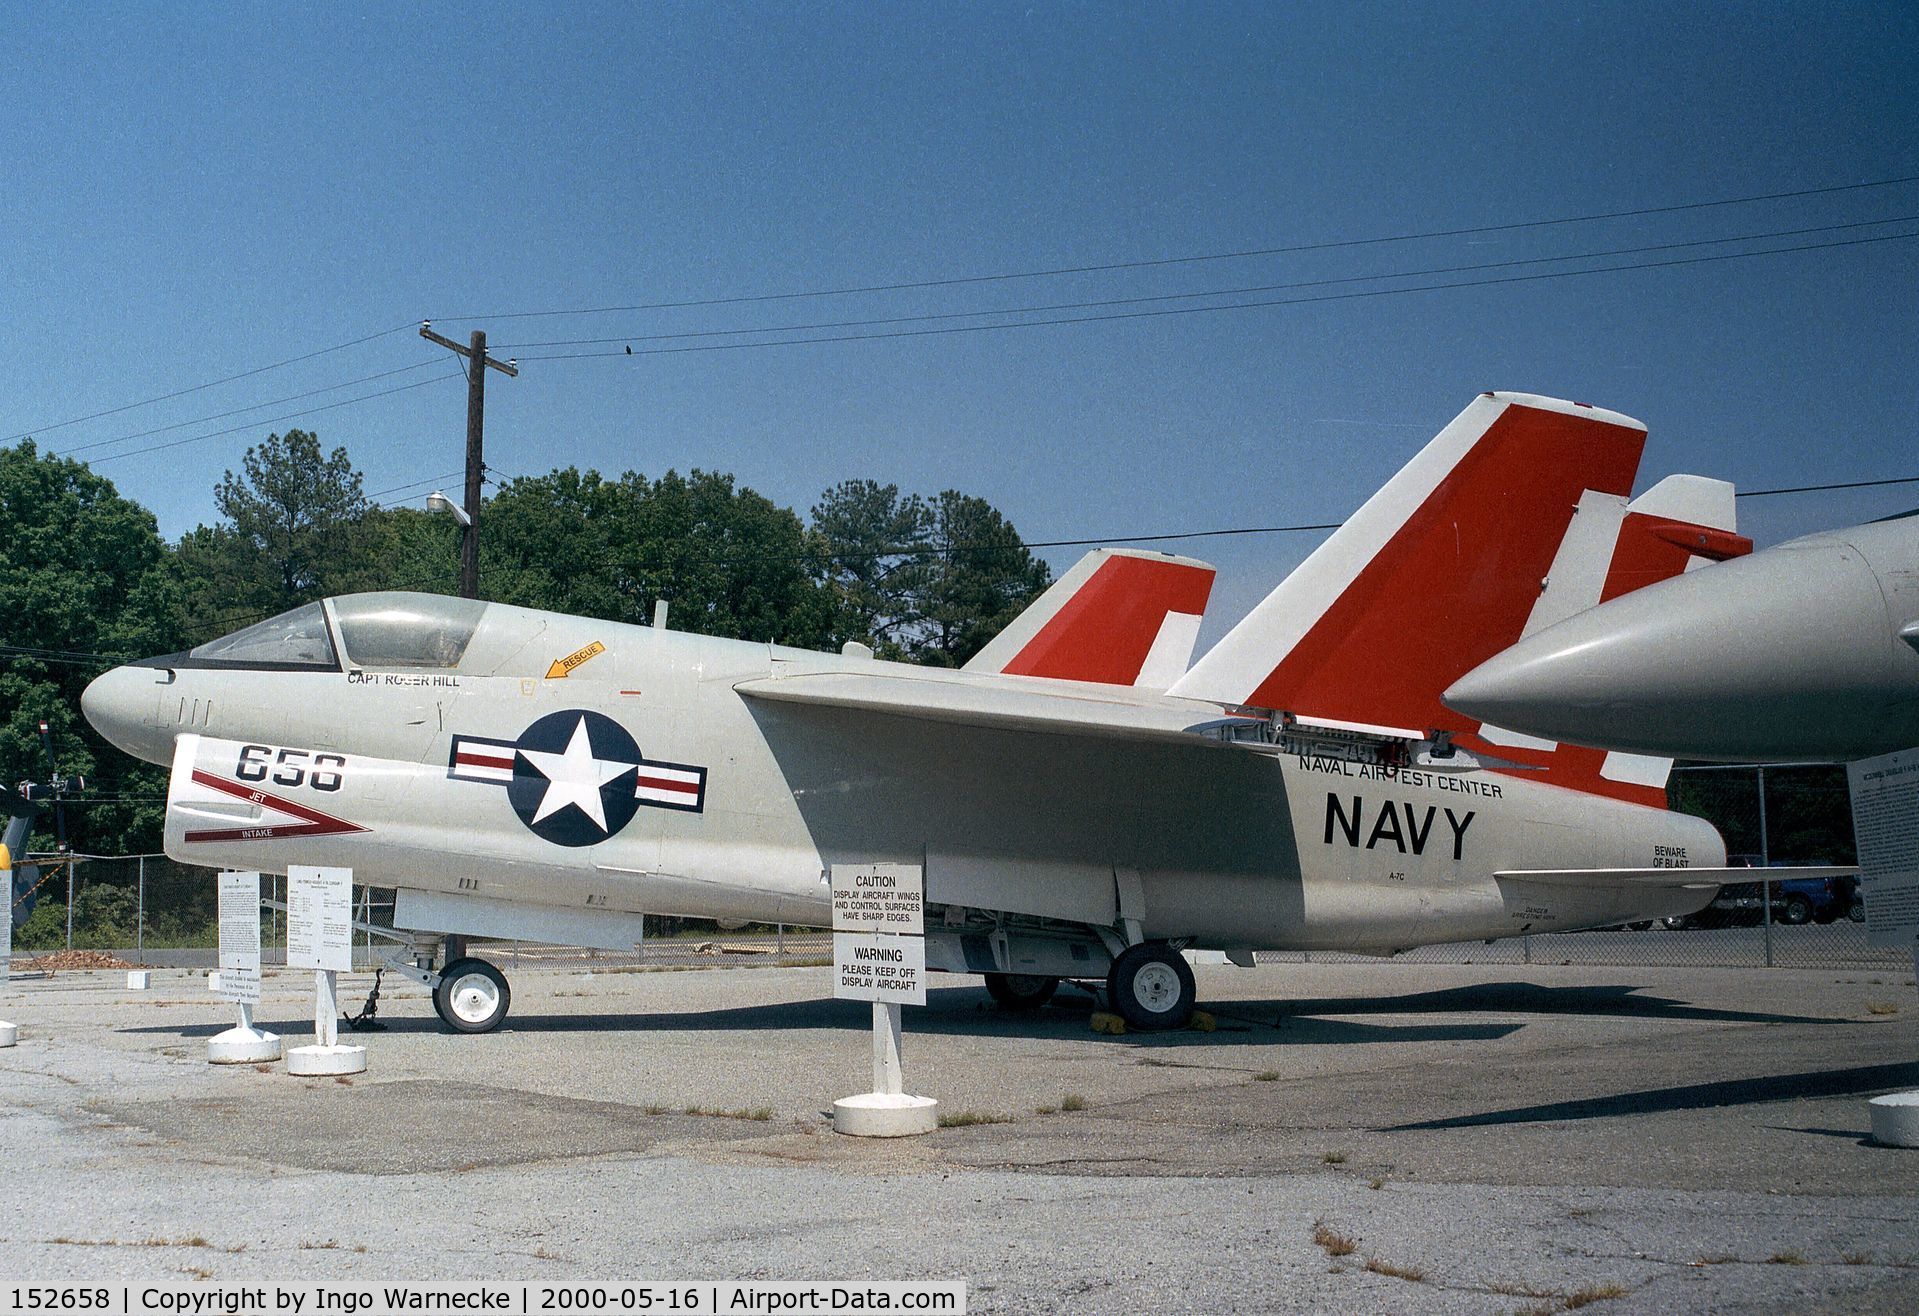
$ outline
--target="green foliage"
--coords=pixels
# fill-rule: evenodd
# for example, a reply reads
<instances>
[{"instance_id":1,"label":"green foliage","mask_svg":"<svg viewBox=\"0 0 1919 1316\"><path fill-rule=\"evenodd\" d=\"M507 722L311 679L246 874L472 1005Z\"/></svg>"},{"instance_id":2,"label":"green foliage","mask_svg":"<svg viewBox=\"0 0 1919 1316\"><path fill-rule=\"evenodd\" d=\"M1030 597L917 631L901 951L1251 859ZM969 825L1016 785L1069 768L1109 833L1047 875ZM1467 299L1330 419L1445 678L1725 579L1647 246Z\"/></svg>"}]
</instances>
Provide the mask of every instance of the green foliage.
<instances>
[{"instance_id":1,"label":"green foliage","mask_svg":"<svg viewBox=\"0 0 1919 1316\"><path fill-rule=\"evenodd\" d=\"M44 778L46 766L36 727L43 718L54 728L62 773L87 775L102 803L69 813L75 847L119 847L131 837L156 840L161 808L150 797L165 771L134 763L99 740L79 714L79 694L105 662L83 656L101 653L126 658L178 648L177 593L154 518L81 463L42 454L28 441L0 452L0 645L40 651L47 656L0 651L0 783ZM33 844L51 845L44 818Z\"/></svg>"},{"instance_id":2,"label":"green foliage","mask_svg":"<svg viewBox=\"0 0 1919 1316\"><path fill-rule=\"evenodd\" d=\"M826 491L813 510L813 534L819 575L829 598L834 639L866 642L881 656L943 666L960 666L973 656L1050 583L1050 569L1027 550L1013 526L984 500L948 489L929 501L916 495L902 498L896 486L849 480Z\"/></svg>"}]
</instances>

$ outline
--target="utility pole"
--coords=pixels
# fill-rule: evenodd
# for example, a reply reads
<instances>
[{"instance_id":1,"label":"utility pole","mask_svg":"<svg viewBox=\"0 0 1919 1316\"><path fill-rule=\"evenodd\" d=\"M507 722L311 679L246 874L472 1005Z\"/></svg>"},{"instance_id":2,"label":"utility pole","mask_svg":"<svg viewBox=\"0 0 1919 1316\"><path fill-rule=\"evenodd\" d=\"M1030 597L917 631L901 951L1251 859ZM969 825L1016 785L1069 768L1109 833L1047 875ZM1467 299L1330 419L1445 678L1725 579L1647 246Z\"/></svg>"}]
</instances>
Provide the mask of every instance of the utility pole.
<instances>
[{"instance_id":1,"label":"utility pole","mask_svg":"<svg viewBox=\"0 0 1919 1316\"><path fill-rule=\"evenodd\" d=\"M460 593L465 598L478 598L478 550L479 520L484 470L483 443L485 373L487 368L496 369L511 377L517 377L517 360L500 361L487 355L485 331L473 330L469 345L462 345L431 330L431 321L422 322L420 334L424 338L447 348L466 359L468 394L464 510L468 519L462 530L460 569Z\"/></svg>"}]
</instances>

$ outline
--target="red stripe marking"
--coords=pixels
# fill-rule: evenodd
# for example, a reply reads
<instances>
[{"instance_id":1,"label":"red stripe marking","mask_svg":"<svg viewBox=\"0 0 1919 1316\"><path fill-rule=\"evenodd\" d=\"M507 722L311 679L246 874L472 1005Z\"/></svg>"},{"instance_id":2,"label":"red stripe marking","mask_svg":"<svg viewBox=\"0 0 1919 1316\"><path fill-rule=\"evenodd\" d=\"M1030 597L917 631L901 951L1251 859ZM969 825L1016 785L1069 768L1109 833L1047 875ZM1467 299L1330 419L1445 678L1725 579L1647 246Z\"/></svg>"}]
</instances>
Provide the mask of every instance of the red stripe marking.
<instances>
[{"instance_id":1,"label":"red stripe marking","mask_svg":"<svg viewBox=\"0 0 1919 1316\"><path fill-rule=\"evenodd\" d=\"M1135 682L1168 613L1203 615L1214 579L1214 570L1181 563L1117 555L1106 560L1002 670L1010 674L1125 685Z\"/></svg>"},{"instance_id":2,"label":"red stripe marking","mask_svg":"<svg viewBox=\"0 0 1919 1316\"><path fill-rule=\"evenodd\" d=\"M699 783L664 778L641 776L636 779L636 789L643 788L663 790L696 796L699 792Z\"/></svg>"},{"instance_id":3,"label":"red stripe marking","mask_svg":"<svg viewBox=\"0 0 1919 1316\"><path fill-rule=\"evenodd\" d=\"M1628 513L1622 524L1600 599L1602 603L1682 573L1694 554L1712 561L1723 561L1752 552L1752 540L1723 530L1639 513Z\"/></svg>"},{"instance_id":4,"label":"red stripe marking","mask_svg":"<svg viewBox=\"0 0 1919 1316\"><path fill-rule=\"evenodd\" d=\"M514 761L513 756L499 757L476 751L461 749L455 759L457 765L491 768L511 771Z\"/></svg>"}]
</instances>

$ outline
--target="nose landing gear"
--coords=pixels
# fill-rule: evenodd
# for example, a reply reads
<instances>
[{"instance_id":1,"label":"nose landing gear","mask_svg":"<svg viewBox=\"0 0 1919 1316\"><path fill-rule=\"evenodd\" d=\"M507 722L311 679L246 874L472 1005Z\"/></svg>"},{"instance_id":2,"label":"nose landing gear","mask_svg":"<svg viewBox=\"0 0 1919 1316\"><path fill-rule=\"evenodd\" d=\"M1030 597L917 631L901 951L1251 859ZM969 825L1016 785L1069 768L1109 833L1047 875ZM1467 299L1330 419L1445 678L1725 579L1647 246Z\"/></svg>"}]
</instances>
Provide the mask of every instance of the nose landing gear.
<instances>
[{"instance_id":1,"label":"nose landing gear","mask_svg":"<svg viewBox=\"0 0 1919 1316\"><path fill-rule=\"evenodd\" d=\"M497 1029L506 1017L510 1004L511 992L504 974L492 964L479 958L464 957L450 963L440 970L433 992L434 1009L449 1027L461 1033L484 1033Z\"/></svg>"}]
</instances>

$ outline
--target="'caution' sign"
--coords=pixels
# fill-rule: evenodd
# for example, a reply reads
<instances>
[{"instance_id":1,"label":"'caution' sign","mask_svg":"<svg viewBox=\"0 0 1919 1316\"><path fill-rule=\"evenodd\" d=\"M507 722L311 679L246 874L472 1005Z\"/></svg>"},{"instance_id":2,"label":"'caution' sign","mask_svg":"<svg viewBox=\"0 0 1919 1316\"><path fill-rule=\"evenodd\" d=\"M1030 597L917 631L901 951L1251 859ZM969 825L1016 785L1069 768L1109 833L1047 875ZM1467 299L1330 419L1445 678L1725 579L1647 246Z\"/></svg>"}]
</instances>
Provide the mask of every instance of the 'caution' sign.
<instances>
[{"instance_id":1,"label":"'caution' sign","mask_svg":"<svg viewBox=\"0 0 1919 1316\"><path fill-rule=\"evenodd\" d=\"M606 647L603 643L596 641L552 663L546 675L546 680L566 678L571 672L596 656L606 651Z\"/></svg>"}]
</instances>

